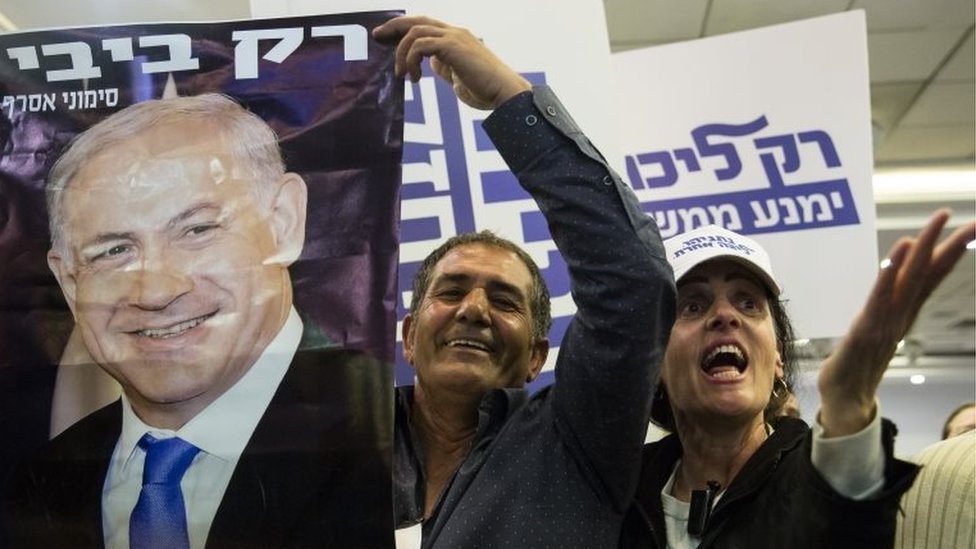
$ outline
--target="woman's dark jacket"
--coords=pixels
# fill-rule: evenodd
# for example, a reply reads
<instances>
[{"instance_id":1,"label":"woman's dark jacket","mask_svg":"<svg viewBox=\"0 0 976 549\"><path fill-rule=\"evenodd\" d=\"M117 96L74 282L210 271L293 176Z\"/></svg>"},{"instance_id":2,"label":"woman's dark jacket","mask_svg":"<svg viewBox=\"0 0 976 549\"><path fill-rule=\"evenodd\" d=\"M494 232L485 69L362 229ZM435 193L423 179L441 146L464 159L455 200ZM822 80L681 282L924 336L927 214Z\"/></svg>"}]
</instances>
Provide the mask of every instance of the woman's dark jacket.
<instances>
[{"instance_id":1,"label":"woman's dark jacket","mask_svg":"<svg viewBox=\"0 0 976 549\"><path fill-rule=\"evenodd\" d=\"M744 466L713 509L701 538L700 548L810 548L823 549L892 547L900 496L909 488L918 471L917 465L893 458L893 442L897 430L891 421L883 420L882 431L885 460L885 485L881 493L870 499L855 501L838 494L820 475L811 462L811 429L801 420L785 417L774 423L774 432ZM644 446L643 466L635 500L628 511L622 532L621 547L662 548L667 547L661 493L682 453L677 435L670 435L659 441Z\"/></svg>"}]
</instances>

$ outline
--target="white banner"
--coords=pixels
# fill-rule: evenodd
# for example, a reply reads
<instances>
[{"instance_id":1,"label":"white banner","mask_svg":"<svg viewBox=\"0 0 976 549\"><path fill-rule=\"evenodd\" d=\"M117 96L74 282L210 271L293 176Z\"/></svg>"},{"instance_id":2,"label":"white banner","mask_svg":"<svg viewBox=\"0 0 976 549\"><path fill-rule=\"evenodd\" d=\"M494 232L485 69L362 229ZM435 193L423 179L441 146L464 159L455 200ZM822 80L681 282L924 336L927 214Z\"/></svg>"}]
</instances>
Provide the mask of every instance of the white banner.
<instances>
[{"instance_id":1,"label":"white banner","mask_svg":"<svg viewBox=\"0 0 976 549\"><path fill-rule=\"evenodd\" d=\"M620 144L625 155L623 175L635 189L646 211L656 216L664 236L678 234L710 222L756 238L770 253L799 337L834 337L843 334L865 298L878 268L873 194L870 107L865 20L863 12L853 11L771 27L614 54L611 61L616 83Z\"/></svg>"}]
</instances>

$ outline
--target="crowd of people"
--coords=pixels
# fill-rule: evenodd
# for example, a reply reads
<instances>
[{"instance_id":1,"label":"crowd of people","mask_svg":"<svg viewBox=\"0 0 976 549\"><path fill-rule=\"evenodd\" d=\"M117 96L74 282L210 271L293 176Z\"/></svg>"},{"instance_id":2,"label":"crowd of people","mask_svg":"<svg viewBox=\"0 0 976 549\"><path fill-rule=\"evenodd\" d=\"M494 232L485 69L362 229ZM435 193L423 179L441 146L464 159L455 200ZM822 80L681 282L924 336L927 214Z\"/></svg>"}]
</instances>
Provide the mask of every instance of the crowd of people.
<instances>
[{"instance_id":1,"label":"crowd of people","mask_svg":"<svg viewBox=\"0 0 976 549\"><path fill-rule=\"evenodd\" d=\"M526 389L548 360L551 319L549 293L537 263L517 244L485 230L449 238L425 259L413 282L412 302L402 326L403 354L415 371L415 385L397 388L392 416L337 423L349 384L374 363L353 351L304 352L297 347L304 328L292 302L287 268L301 250L306 216L304 182L285 168L263 124L220 95L158 100L129 107L81 135L51 173L49 196L53 241L49 261L93 359L122 385L123 397L65 431L13 472L4 490L3 525L10 547L391 547L395 529L415 529L422 547L884 547L934 534L921 516L934 513L931 497L910 492L944 493L942 470L967 455L970 490L944 500L944 514L959 514L957 526L940 534L972 543L974 433L956 436L976 415L972 403L946 422L947 448L921 456L923 466L894 457L895 426L883 417L876 391L889 362L926 300L976 238L976 223L964 223L940 240L951 213L938 210L917 236L896 242L849 331L819 368L820 407L811 426L799 419L793 395L797 372L792 329L773 264L779 263L754 239L711 225L663 240L657 226L548 86L533 86L467 30L423 16L401 16L373 29L374 39L396 44L396 73L417 81L424 61L471 107L491 110L483 129L542 213L568 268L576 311L554 357L556 382L534 393ZM356 444L386 423L394 425L392 464ZM116 174L140 172L157 185L119 193ZM162 461L180 463L157 494L145 480ZM212 186L213 158L227 163L221 173L250 174L237 184ZM671 434L656 443L643 443L649 419ZM207 132L209 117L237 120L234 131ZM243 134L264 145L257 153L233 149ZM155 512L165 499L178 501L178 513ZM181 174L170 173L173 157L187 163Z\"/></svg>"}]
</instances>

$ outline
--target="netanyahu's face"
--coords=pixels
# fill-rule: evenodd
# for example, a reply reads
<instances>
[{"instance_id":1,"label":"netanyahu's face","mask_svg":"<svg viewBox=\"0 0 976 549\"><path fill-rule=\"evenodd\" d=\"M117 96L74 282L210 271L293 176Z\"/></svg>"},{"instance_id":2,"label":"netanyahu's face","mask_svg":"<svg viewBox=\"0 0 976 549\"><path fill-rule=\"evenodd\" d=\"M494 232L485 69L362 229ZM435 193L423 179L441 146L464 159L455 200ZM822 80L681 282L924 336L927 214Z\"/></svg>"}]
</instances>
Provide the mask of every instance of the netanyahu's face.
<instances>
[{"instance_id":1,"label":"netanyahu's face","mask_svg":"<svg viewBox=\"0 0 976 549\"><path fill-rule=\"evenodd\" d=\"M296 256L294 238L298 239L298 251L304 236L305 186L298 176L288 173L278 182L258 181L231 156L225 137L200 121L160 124L122 144L106 149L89 160L68 185L64 195L63 246L50 252L49 261L69 302L86 345L95 361L119 381L137 413L148 423L155 413L181 409L185 420L193 416L240 379L283 325L291 306L291 287L286 267ZM272 183L276 189L268 204L259 204L251 188Z\"/></svg>"}]
</instances>

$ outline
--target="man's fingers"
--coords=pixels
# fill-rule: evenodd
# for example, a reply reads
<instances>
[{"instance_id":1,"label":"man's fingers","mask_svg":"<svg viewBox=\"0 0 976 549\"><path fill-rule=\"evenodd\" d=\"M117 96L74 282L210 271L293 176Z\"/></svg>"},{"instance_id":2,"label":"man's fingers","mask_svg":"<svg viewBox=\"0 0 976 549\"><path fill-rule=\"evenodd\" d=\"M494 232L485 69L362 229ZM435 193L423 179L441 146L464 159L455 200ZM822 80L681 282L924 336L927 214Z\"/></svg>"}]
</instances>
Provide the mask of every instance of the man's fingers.
<instances>
[{"instance_id":1,"label":"man's fingers","mask_svg":"<svg viewBox=\"0 0 976 549\"><path fill-rule=\"evenodd\" d=\"M421 75L422 62L424 58L434 58L448 54L455 41L455 37L451 30L438 27L426 26L418 26L412 28L402 40L397 52L397 64L403 67L405 71L409 73L414 81L418 80Z\"/></svg>"},{"instance_id":2,"label":"man's fingers","mask_svg":"<svg viewBox=\"0 0 976 549\"><path fill-rule=\"evenodd\" d=\"M373 29L372 34L374 38L382 42L394 42L401 39L412 28L419 25L423 25L433 27L446 27L446 24L438 20L426 16L412 15L404 15L389 20Z\"/></svg>"},{"instance_id":3,"label":"man's fingers","mask_svg":"<svg viewBox=\"0 0 976 549\"><path fill-rule=\"evenodd\" d=\"M385 42L399 41L395 55L395 73L399 76L408 76L413 81L419 80L422 75L421 65L424 57L435 55L438 45L437 40L429 40L443 37L449 28L447 24L432 18L424 16L402 16L390 20L383 24L373 29L373 36L378 40Z\"/></svg>"},{"instance_id":4,"label":"man's fingers","mask_svg":"<svg viewBox=\"0 0 976 549\"><path fill-rule=\"evenodd\" d=\"M404 51L403 65L406 67L411 76L412 81L417 82L422 74L422 63L424 58L436 55L438 48L437 37L431 36L429 31L435 30L430 28L428 32L419 31L415 32L417 28L411 30L409 36L410 42L408 48L401 47Z\"/></svg>"},{"instance_id":5,"label":"man's fingers","mask_svg":"<svg viewBox=\"0 0 976 549\"><path fill-rule=\"evenodd\" d=\"M457 96L469 106L481 109L491 109L517 94L531 89L531 84L520 75L495 57L474 34L464 28L452 26L424 16L404 16L390 21L374 29L374 37L386 40L399 38L395 56L395 71L398 76L407 76L413 81L418 81L422 75L422 63L425 58L430 59L432 69L438 76L453 84Z\"/></svg>"}]
</instances>

